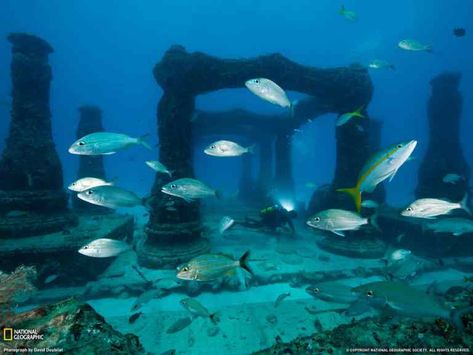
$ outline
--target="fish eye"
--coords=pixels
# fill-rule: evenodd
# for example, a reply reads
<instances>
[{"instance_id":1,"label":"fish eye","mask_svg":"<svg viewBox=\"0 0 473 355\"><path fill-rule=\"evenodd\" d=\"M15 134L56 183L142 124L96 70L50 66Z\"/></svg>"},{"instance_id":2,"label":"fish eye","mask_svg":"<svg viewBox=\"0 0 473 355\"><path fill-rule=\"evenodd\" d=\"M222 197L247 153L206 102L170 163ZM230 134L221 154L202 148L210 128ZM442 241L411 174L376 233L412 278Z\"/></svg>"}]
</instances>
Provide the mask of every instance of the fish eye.
<instances>
[{"instance_id":1,"label":"fish eye","mask_svg":"<svg viewBox=\"0 0 473 355\"><path fill-rule=\"evenodd\" d=\"M408 207L407 209L406 207L406 211L410 212L414 210L413 209L412 207Z\"/></svg>"},{"instance_id":2,"label":"fish eye","mask_svg":"<svg viewBox=\"0 0 473 355\"><path fill-rule=\"evenodd\" d=\"M316 222L320 222L320 217L315 217L314 220Z\"/></svg>"},{"instance_id":3,"label":"fish eye","mask_svg":"<svg viewBox=\"0 0 473 355\"><path fill-rule=\"evenodd\" d=\"M372 290L368 290L370 291L367 291L366 295L369 297L373 297L374 293Z\"/></svg>"},{"instance_id":4,"label":"fish eye","mask_svg":"<svg viewBox=\"0 0 473 355\"><path fill-rule=\"evenodd\" d=\"M258 83L259 85L260 81L259 79L255 79L254 81L257 85Z\"/></svg>"},{"instance_id":5,"label":"fish eye","mask_svg":"<svg viewBox=\"0 0 473 355\"><path fill-rule=\"evenodd\" d=\"M318 289L317 287L313 289L314 293L318 294L320 292L319 287Z\"/></svg>"},{"instance_id":6,"label":"fish eye","mask_svg":"<svg viewBox=\"0 0 473 355\"><path fill-rule=\"evenodd\" d=\"M215 149L216 147L217 146L213 145L212 144L211 149Z\"/></svg>"},{"instance_id":7,"label":"fish eye","mask_svg":"<svg viewBox=\"0 0 473 355\"><path fill-rule=\"evenodd\" d=\"M89 190L85 193L88 195L94 194L93 193L93 191L91 190Z\"/></svg>"},{"instance_id":8,"label":"fish eye","mask_svg":"<svg viewBox=\"0 0 473 355\"><path fill-rule=\"evenodd\" d=\"M190 267L187 266L183 267L181 271L187 272L188 270L189 272L189 268Z\"/></svg>"},{"instance_id":9,"label":"fish eye","mask_svg":"<svg viewBox=\"0 0 473 355\"><path fill-rule=\"evenodd\" d=\"M403 145L402 144L398 144L397 147L398 148L402 148Z\"/></svg>"},{"instance_id":10,"label":"fish eye","mask_svg":"<svg viewBox=\"0 0 473 355\"><path fill-rule=\"evenodd\" d=\"M87 244L84 248L84 249L88 249L89 247Z\"/></svg>"},{"instance_id":11,"label":"fish eye","mask_svg":"<svg viewBox=\"0 0 473 355\"><path fill-rule=\"evenodd\" d=\"M82 146L86 144L82 141L81 141L77 144L80 146Z\"/></svg>"},{"instance_id":12,"label":"fish eye","mask_svg":"<svg viewBox=\"0 0 473 355\"><path fill-rule=\"evenodd\" d=\"M177 185L176 184L172 184L169 186L173 189L177 188Z\"/></svg>"}]
</instances>

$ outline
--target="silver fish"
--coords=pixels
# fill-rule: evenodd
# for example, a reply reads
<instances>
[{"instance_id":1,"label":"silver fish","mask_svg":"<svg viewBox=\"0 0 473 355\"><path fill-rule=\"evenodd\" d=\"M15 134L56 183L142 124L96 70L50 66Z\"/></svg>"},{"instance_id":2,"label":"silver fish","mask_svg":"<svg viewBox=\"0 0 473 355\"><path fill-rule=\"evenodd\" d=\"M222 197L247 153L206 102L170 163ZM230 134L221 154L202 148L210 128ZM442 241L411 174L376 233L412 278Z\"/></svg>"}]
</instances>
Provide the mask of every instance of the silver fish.
<instances>
[{"instance_id":1,"label":"silver fish","mask_svg":"<svg viewBox=\"0 0 473 355\"><path fill-rule=\"evenodd\" d=\"M291 294L287 292L288 293L283 293L279 295L275 301L274 306L274 308L276 308L282 303L284 299L290 296Z\"/></svg>"},{"instance_id":2,"label":"silver fish","mask_svg":"<svg viewBox=\"0 0 473 355\"><path fill-rule=\"evenodd\" d=\"M189 326L192 322L192 318L188 317L184 317L186 318L179 319L169 327L166 331L167 334L172 334L180 331L184 329Z\"/></svg>"},{"instance_id":3,"label":"silver fish","mask_svg":"<svg viewBox=\"0 0 473 355\"><path fill-rule=\"evenodd\" d=\"M172 176L172 172L168 170L168 168L163 164L156 160L151 160L153 161L147 161L145 162L149 167L157 172L167 174L168 174L170 178Z\"/></svg>"},{"instance_id":4,"label":"silver fish","mask_svg":"<svg viewBox=\"0 0 473 355\"><path fill-rule=\"evenodd\" d=\"M358 230L360 227L369 223L367 218L363 218L358 214L354 212L345 210L337 209L329 209L317 213L313 216L307 221L307 225L314 228L329 231L340 236L345 237L343 231L352 230Z\"/></svg>"},{"instance_id":5,"label":"silver fish","mask_svg":"<svg viewBox=\"0 0 473 355\"><path fill-rule=\"evenodd\" d=\"M415 40L411 39L404 39L406 40L401 40L398 44L398 46L402 49L410 51L421 51L432 52L432 45L429 45L423 44Z\"/></svg>"},{"instance_id":6,"label":"silver fish","mask_svg":"<svg viewBox=\"0 0 473 355\"><path fill-rule=\"evenodd\" d=\"M442 181L446 183L455 184L464 179L461 175L453 173L451 173L446 175L445 175L442 180Z\"/></svg>"},{"instance_id":7,"label":"silver fish","mask_svg":"<svg viewBox=\"0 0 473 355\"><path fill-rule=\"evenodd\" d=\"M197 300L192 298L185 298L180 301L180 304L188 311L194 316L199 317L208 318L215 324L216 324L218 320L217 316L217 313L210 313L208 309L204 306Z\"/></svg>"},{"instance_id":8,"label":"silver fish","mask_svg":"<svg viewBox=\"0 0 473 355\"><path fill-rule=\"evenodd\" d=\"M79 139L71 145L68 151L72 154L83 155L107 155L114 154L118 151L122 150L134 145L142 145L151 151L152 149L145 140L147 135L138 138L134 138L124 134L107 132L96 132L87 135Z\"/></svg>"},{"instance_id":9,"label":"silver fish","mask_svg":"<svg viewBox=\"0 0 473 355\"><path fill-rule=\"evenodd\" d=\"M396 69L394 65L386 61L382 60L372 60L368 65L369 68L374 69L389 69L394 70Z\"/></svg>"},{"instance_id":10,"label":"silver fish","mask_svg":"<svg viewBox=\"0 0 473 355\"><path fill-rule=\"evenodd\" d=\"M431 218L443 215L450 214L453 210L457 209L461 209L465 210L468 214L472 214L468 207L468 194L466 194L462 200L457 203L451 202L444 200L432 198L427 198L419 199L410 204L406 209L401 212L401 215L408 217L423 218Z\"/></svg>"},{"instance_id":11,"label":"silver fish","mask_svg":"<svg viewBox=\"0 0 473 355\"><path fill-rule=\"evenodd\" d=\"M335 281L329 281L327 282L322 282L306 288L306 292L312 296L316 298L320 299L326 302L330 302L344 304L350 304L358 299L359 295L356 294L351 291L352 287Z\"/></svg>"},{"instance_id":12,"label":"silver fish","mask_svg":"<svg viewBox=\"0 0 473 355\"><path fill-rule=\"evenodd\" d=\"M92 204L114 209L118 208L127 207L134 207L138 206L143 205L144 201L134 193L130 191L114 186L110 186L107 185L103 186L98 186L84 191L77 194L77 197L82 200Z\"/></svg>"},{"instance_id":13,"label":"silver fish","mask_svg":"<svg viewBox=\"0 0 473 355\"><path fill-rule=\"evenodd\" d=\"M88 189L99 186L112 185L115 183L113 182L108 182L104 180L99 178L90 177L86 177L77 180L69 185L68 188L69 190L77 192L82 192Z\"/></svg>"},{"instance_id":14,"label":"silver fish","mask_svg":"<svg viewBox=\"0 0 473 355\"><path fill-rule=\"evenodd\" d=\"M223 216L219 224L219 232L220 236L222 234L232 226L235 222L235 220L228 216Z\"/></svg>"},{"instance_id":15,"label":"silver fish","mask_svg":"<svg viewBox=\"0 0 473 355\"><path fill-rule=\"evenodd\" d=\"M218 193L200 181L195 179L189 178L182 178L171 182L163 186L161 190L164 193L172 196L179 197L183 199L187 202L191 202L197 199L214 196L218 198Z\"/></svg>"},{"instance_id":16,"label":"silver fish","mask_svg":"<svg viewBox=\"0 0 473 355\"><path fill-rule=\"evenodd\" d=\"M455 236L459 236L463 234L473 233L473 220L464 218L447 218L445 219L441 219L431 222L429 222L423 225L424 229L431 230L435 233L450 233Z\"/></svg>"},{"instance_id":17,"label":"silver fish","mask_svg":"<svg viewBox=\"0 0 473 355\"><path fill-rule=\"evenodd\" d=\"M220 140L211 144L204 149L205 154L212 156L219 157L233 157L240 156L246 153L253 153L254 146L252 146L245 148L234 142L226 140Z\"/></svg>"},{"instance_id":18,"label":"silver fish","mask_svg":"<svg viewBox=\"0 0 473 355\"><path fill-rule=\"evenodd\" d=\"M77 251L81 254L89 257L102 258L113 257L118 255L130 249L129 245L122 241L113 239L101 238L102 239L97 239L87 244Z\"/></svg>"},{"instance_id":19,"label":"silver fish","mask_svg":"<svg viewBox=\"0 0 473 355\"><path fill-rule=\"evenodd\" d=\"M284 90L279 86L275 83L269 79L263 78L254 78L256 79L251 79L245 82L245 86L253 93L264 100L282 107L287 108L291 107L291 103L288 98Z\"/></svg>"},{"instance_id":20,"label":"silver fish","mask_svg":"<svg viewBox=\"0 0 473 355\"><path fill-rule=\"evenodd\" d=\"M235 260L233 257L223 254L204 254L194 258L187 263L179 267L177 273L177 277L184 280L207 281L211 281L216 280L224 276L232 274L239 268L243 268L251 274L253 274L248 264L248 259L250 254L247 250L240 259Z\"/></svg>"}]
</instances>

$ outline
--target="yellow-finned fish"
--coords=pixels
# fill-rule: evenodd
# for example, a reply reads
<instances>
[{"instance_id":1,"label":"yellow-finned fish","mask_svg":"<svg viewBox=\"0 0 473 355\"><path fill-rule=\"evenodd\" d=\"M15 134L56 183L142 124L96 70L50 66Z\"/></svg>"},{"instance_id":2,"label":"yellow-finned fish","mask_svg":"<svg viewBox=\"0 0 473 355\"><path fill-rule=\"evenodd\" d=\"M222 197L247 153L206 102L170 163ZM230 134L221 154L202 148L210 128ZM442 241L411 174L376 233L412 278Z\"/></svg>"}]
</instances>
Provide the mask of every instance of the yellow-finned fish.
<instances>
[{"instance_id":1,"label":"yellow-finned fish","mask_svg":"<svg viewBox=\"0 0 473 355\"><path fill-rule=\"evenodd\" d=\"M340 8L339 13L341 15L346 19L350 21L356 21L357 19L357 15L354 11L350 10L347 10L343 4L342 4Z\"/></svg>"},{"instance_id":2,"label":"yellow-finned fish","mask_svg":"<svg viewBox=\"0 0 473 355\"><path fill-rule=\"evenodd\" d=\"M336 122L336 126L341 126L345 124L354 117L362 118L366 118L365 117L361 112L363 110L364 106L365 105L362 105L356 110L352 112L345 113L338 117L337 121Z\"/></svg>"},{"instance_id":3,"label":"yellow-finned fish","mask_svg":"<svg viewBox=\"0 0 473 355\"><path fill-rule=\"evenodd\" d=\"M357 183L354 187L337 189L337 191L349 194L353 199L358 213L361 209L361 194L364 192L373 192L376 186L380 183L388 178L392 180L398 170L408 159L417 145L417 140L411 140L411 141L399 143L377 153L365 164L359 175Z\"/></svg>"}]
</instances>

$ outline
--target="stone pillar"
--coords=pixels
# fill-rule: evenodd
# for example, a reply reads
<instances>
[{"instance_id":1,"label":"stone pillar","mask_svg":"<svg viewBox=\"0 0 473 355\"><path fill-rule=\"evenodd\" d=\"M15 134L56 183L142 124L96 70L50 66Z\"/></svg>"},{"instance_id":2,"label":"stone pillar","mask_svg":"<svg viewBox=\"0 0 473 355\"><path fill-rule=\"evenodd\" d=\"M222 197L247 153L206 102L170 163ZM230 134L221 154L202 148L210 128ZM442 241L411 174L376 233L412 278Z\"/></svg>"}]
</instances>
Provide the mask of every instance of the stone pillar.
<instances>
[{"instance_id":1,"label":"stone pillar","mask_svg":"<svg viewBox=\"0 0 473 355\"><path fill-rule=\"evenodd\" d=\"M80 116L78 127L76 132L77 140L91 133L103 131L102 118L102 113L99 107L93 106L83 106L79 108ZM107 179L106 178L103 160L103 156L87 156L81 155L79 158L79 166L77 178L92 177L103 179ZM83 201L76 197L73 192L72 203L75 210L86 213L111 213L113 210L106 208L90 204Z\"/></svg>"},{"instance_id":2,"label":"stone pillar","mask_svg":"<svg viewBox=\"0 0 473 355\"><path fill-rule=\"evenodd\" d=\"M468 190L470 174L470 169L464 157L460 141L460 126L462 107L462 96L458 89L461 76L459 73L444 73L437 76L431 81L432 93L428 102L429 144L419 170L418 183L415 194L417 198L429 197L434 198L442 198L457 201L461 200ZM455 183L444 182L443 178L448 174L454 173L462 177Z\"/></svg>"},{"instance_id":3,"label":"stone pillar","mask_svg":"<svg viewBox=\"0 0 473 355\"><path fill-rule=\"evenodd\" d=\"M262 135L258 143L259 147L259 168L257 178L255 196L255 200L262 204L266 204L271 202L270 190L272 190L272 181L271 181L273 174L273 140L271 136L267 135Z\"/></svg>"},{"instance_id":4,"label":"stone pillar","mask_svg":"<svg viewBox=\"0 0 473 355\"><path fill-rule=\"evenodd\" d=\"M68 197L63 187L63 178L62 169L52 137L49 97L50 84L52 76L47 56L54 50L47 42L35 36L19 33L9 34L8 39L12 45L12 61L11 65L12 95L11 122L5 149L0 160L0 212L3 216L0 221L0 236L36 235L61 230L75 221L67 212L67 203Z\"/></svg>"},{"instance_id":5,"label":"stone pillar","mask_svg":"<svg viewBox=\"0 0 473 355\"><path fill-rule=\"evenodd\" d=\"M292 134L288 130L283 130L277 134L275 141L275 178L274 180L276 189L281 196L287 198L294 199L294 182L292 174L291 144L292 140Z\"/></svg>"},{"instance_id":6,"label":"stone pillar","mask_svg":"<svg viewBox=\"0 0 473 355\"><path fill-rule=\"evenodd\" d=\"M371 151L370 156L374 154L384 148L381 143L382 132L383 122L380 120L375 119L371 119L369 123L369 133L370 147ZM385 202L386 193L385 189L384 184L379 184L373 193L369 194L370 193L364 193L364 199L371 199L376 201L380 204Z\"/></svg>"},{"instance_id":7,"label":"stone pillar","mask_svg":"<svg viewBox=\"0 0 473 355\"><path fill-rule=\"evenodd\" d=\"M253 200L253 195L255 187L252 174L252 170L253 154L244 154L241 158L241 172L239 184L239 191L238 195L241 200L249 202Z\"/></svg>"},{"instance_id":8,"label":"stone pillar","mask_svg":"<svg viewBox=\"0 0 473 355\"><path fill-rule=\"evenodd\" d=\"M338 208L350 210L355 210L354 203L350 196L336 191L337 189L355 186L360 172L363 166L369 158L371 154L369 127L370 127L370 121L366 111L362 113L367 117L362 119L354 118L342 126L336 127L336 168L333 181L330 186L325 185L315 191L310 201L308 210L311 215L314 212L331 208ZM364 195L365 200L368 196Z\"/></svg>"},{"instance_id":9,"label":"stone pillar","mask_svg":"<svg viewBox=\"0 0 473 355\"><path fill-rule=\"evenodd\" d=\"M152 268L163 267L173 267L209 250L209 241L202 237L202 227L198 201L189 203L179 198L170 196L161 192L161 187L172 180L187 177L194 178L191 119L195 103L194 96L185 92L171 91L165 91L159 103L157 116L159 143L159 160L174 173L171 179L167 174L157 174L149 203L150 207L150 218L145 230L147 237L145 242L138 247L138 260L141 265Z\"/></svg>"}]
</instances>

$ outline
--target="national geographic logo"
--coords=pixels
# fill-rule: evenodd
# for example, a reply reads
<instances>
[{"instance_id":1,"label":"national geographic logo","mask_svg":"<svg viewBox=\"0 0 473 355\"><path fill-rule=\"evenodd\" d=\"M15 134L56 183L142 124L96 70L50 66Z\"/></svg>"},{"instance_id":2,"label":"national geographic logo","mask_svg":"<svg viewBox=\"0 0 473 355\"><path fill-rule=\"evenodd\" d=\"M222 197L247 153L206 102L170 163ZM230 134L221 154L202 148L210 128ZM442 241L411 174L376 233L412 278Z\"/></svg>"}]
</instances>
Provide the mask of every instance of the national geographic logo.
<instances>
[{"instance_id":1,"label":"national geographic logo","mask_svg":"<svg viewBox=\"0 0 473 355\"><path fill-rule=\"evenodd\" d=\"M6 342L17 340L42 340L44 339L44 335L40 333L37 329L16 329L5 327L2 332L2 340Z\"/></svg>"}]
</instances>

